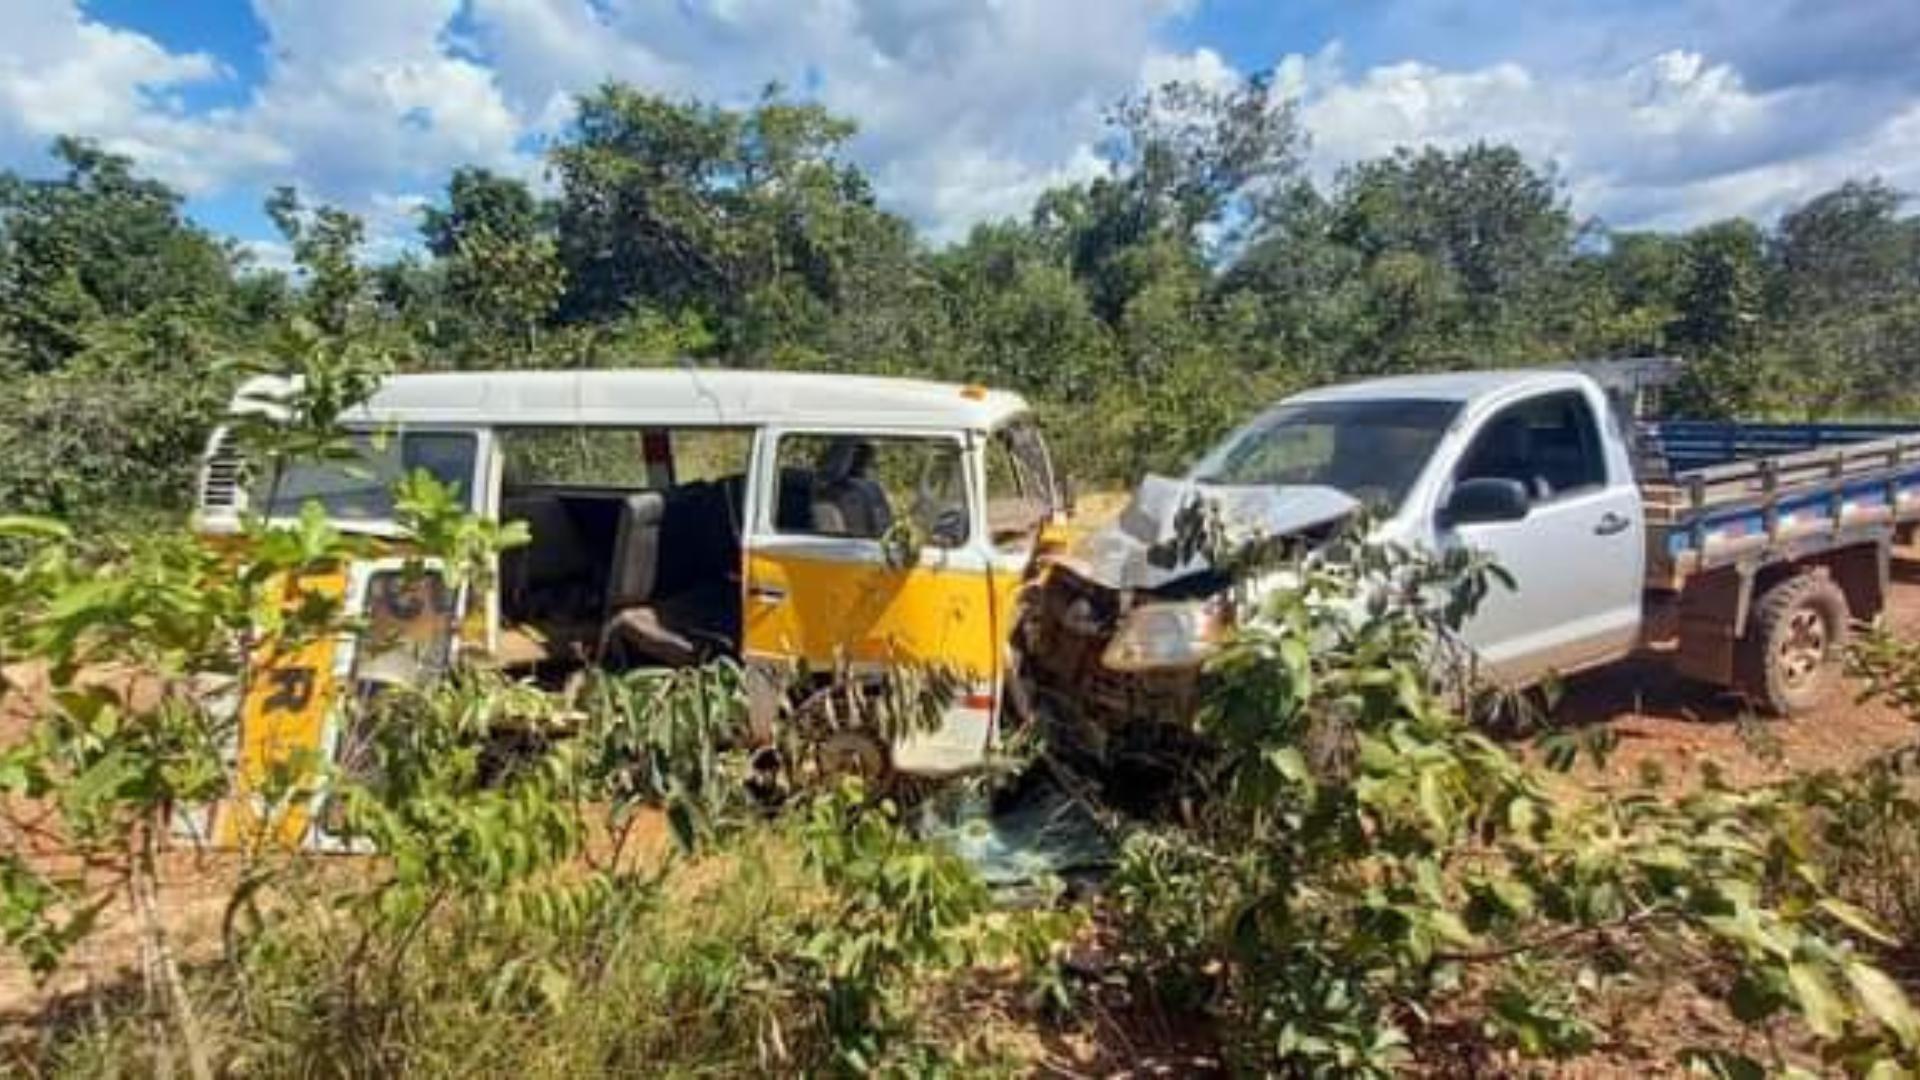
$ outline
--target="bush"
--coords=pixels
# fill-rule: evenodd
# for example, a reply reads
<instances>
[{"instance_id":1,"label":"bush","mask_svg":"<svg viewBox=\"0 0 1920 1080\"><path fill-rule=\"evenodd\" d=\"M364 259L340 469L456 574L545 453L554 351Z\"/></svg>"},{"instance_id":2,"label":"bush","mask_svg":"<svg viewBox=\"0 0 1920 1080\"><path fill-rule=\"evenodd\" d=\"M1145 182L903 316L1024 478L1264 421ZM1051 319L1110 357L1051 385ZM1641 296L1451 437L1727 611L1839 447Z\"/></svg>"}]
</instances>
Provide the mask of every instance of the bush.
<instances>
[{"instance_id":1,"label":"bush","mask_svg":"<svg viewBox=\"0 0 1920 1080\"><path fill-rule=\"evenodd\" d=\"M1128 847L1115 899L1137 982L1169 990L1218 1019L1241 1069L1324 1075L1386 1074L1408 1062L1416 1046L1459 1037L1444 1020L1456 1015L1506 1054L1576 1056L1595 1044L1594 1007L1612 987L1676 981L1722 1003L1738 1023L1769 1029L1777 1017L1797 1014L1829 1063L1855 1070L1909 1067L1920 1058L1920 1028L1905 997L1859 945L1889 937L1826 886L1807 836L1824 803L1789 788L1740 793L1711 786L1676 803L1650 795L1574 804L1553 798L1540 775L1463 721L1430 686L1431 642L1460 622L1491 571L1470 559L1439 565L1400 551L1349 548L1303 568L1302 587L1277 595L1211 666L1215 687L1198 723L1220 752L1207 788L1219 794L1194 824L1136 838ZM1741 1057L1741 1046L1704 1045L1688 1053L1719 1068L1781 1067Z\"/></svg>"}]
</instances>

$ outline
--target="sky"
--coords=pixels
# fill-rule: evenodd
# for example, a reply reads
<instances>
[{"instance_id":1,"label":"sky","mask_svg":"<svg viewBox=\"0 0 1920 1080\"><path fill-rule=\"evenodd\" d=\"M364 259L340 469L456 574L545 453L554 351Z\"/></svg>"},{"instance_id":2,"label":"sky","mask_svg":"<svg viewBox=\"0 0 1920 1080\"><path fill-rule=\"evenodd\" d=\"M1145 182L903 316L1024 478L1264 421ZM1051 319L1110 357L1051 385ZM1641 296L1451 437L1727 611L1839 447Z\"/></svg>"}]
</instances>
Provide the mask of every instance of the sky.
<instances>
[{"instance_id":1,"label":"sky","mask_svg":"<svg viewBox=\"0 0 1920 1080\"><path fill-rule=\"evenodd\" d=\"M1848 178L1872 176L1920 193L1920 0L632 0L0 0L0 168L49 173L48 144L61 133L92 137L184 192L193 218L252 247L264 262L284 260L260 203L280 183L365 215L379 252L414 245L419 207L438 196L455 166L475 164L547 184L541 149L565 128L573 96L611 78L677 97L745 105L772 80L859 123L849 152L870 171L880 200L944 243L981 221L1024 214L1040 190L1101 172L1102 113L1114 100L1175 78L1225 86L1253 72L1274 71L1274 92L1297 101L1313 176L1326 181L1345 163L1408 146L1508 142L1556 172L1576 213L1615 228L1682 228L1735 214L1765 219Z\"/></svg>"}]
</instances>

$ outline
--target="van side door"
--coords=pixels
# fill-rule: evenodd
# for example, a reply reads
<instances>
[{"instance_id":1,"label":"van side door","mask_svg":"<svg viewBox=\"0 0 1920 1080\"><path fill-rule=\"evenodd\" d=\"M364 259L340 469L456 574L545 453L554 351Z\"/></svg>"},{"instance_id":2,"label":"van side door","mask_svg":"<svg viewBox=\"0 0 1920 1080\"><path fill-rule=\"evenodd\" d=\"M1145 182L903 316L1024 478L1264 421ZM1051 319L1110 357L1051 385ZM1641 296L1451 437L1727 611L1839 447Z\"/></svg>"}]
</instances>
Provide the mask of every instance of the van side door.
<instances>
[{"instance_id":1,"label":"van side door","mask_svg":"<svg viewBox=\"0 0 1920 1080\"><path fill-rule=\"evenodd\" d=\"M1494 682L1523 686L1550 675L1617 658L1637 645L1640 627L1645 533L1638 490L1619 438L1608 438L1610 417L1603 400L1576 388L1540 393L1500 407L1479 419L1441 492L1434 525L1439 547L1461 545L1489 553L1514 580L1514 590L1494 587L1462 631ZM1446 508L1452 489L1475 478L1517 481L1526 492L1525 516L1515 521L1449 522Z\"/></svg>"},{"instance_id":2,"label":"van side door","mask_svg":"<svg viewBox=\"0 0 1920 1080\"><path fill-rule=\"evenodd\" d=\"M893 746L893 765L906 772L950 772L980 764L992 734L993 697L1001 660L994 630L989 547L983 534L973 434L962 432L771 428L763 432L755 464L756 498L745 544L744 653L750 663L803 664L814 673L874 674L894 666L935 665L962 675L963 689L938 730Z\"/></svg>"}]
</instances>

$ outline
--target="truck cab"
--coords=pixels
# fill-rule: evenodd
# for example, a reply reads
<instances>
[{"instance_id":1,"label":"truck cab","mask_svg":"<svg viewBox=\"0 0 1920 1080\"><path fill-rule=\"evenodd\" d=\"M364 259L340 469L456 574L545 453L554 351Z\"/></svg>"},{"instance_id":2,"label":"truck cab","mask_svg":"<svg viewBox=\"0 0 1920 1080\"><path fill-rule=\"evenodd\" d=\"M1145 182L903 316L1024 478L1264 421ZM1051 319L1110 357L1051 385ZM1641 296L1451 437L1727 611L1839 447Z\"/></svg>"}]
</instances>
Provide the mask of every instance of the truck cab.
<instances>
[{"instance_id":1,"label":"truck cab","mask_svg":"<svg viewBox=\"0 0 1920 1080\"><path fill-rule=\"evenodd\" d=\"M1641 638L1645 532L1639 490L1627 444L1605 396L1590 378L1571 372L1534 373L1470 373L1382 380L1304 394L1291 402L1311 408L1346 405L1378 416L1344 436L1375 454L1409 457L1413 481L1379 526L1377 538L1440 552L1458 546L1486 552L1515 580L1514 590L1492 590L1462 632L1491 681L1519 686L1615 660L1637 649ZM1413 416L1447 420L1425 455L1406 443L1398 424ZM1261 439L1262 421L1257 419L1240 438ZM1214 476L1204 461L1195 476Z\"/></svg>"}]
</instances>

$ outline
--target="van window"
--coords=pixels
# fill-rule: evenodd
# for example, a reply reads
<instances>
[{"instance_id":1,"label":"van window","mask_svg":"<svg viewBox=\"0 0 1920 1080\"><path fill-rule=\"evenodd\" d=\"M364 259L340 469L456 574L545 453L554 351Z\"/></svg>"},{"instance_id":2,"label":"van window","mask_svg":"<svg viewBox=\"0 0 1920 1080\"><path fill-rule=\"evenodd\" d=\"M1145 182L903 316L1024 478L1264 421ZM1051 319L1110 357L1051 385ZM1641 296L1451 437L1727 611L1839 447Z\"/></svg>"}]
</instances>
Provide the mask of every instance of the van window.
<instances>
[{"instance_id":1,"label":"van window","mask_svg":"<svg viewBox=\"0 0 1920 1080\"><path fill-rule=\"evenodd\" d=\"M1520 482L1535 501L1545 501L1606 485L1605 463L1592 410L1585 397L1576 390L1545 395L1512 405L1498 413L1482 427L1456 470L1456 481L1485 478L1508 479Z\"/></svg>"},{"instance_id":2,"label":"van window","mask_svg":"<svg viewBox=\"0 0 1920 1080\"><path fill-rule=\"evenodd\" d=\"M782 494L775 524L779 532L880 540L900 521L910 522L930 545L957 548L969 538L969 516L960 443L950 438L801 433L781 436L776 456Z\"/></svg>"},{"instance_id":3,"label":"van window","mask_svg":"<svg viewBox=\"0 0 1920 1080\"><path fill-rule=\"evenodd\" d=\"M1020 424L995 433L987 444L985 454L986 484L986 512L989 534L996 547L1015 547L1031 539L1036 529L1052 515L1052 500L1048 461L1037 433L1030 425Z\"/></svg>"},{"instance_id":4,"label":"van window","mask_svg":"<svg viewBox=\"0 0 1920 1080\"><path fill-rule=\"evenodd\" d=\"M647 428L597 427L505 428L499 434L505 487L605 488L628 490L649 490L698 481L714 481L744 475L753 433L745 428Z\"/></svg>"},{"instance_id":5,"label":"van window","mask_svg":"<svg viewBox=\"0 0 1920 1080\"><path fill-rule=\"evenodd\" d=\"M526 486L553 487L601 487L625 489L647 489L659 483L650 467L646 431L634 428L547 427L501 429L498 437L505 487L512 488Z\"/></svg>"},{"instance_id":6,"label":"van window","mask_svg":"<svg viewBox=\"0 0 1920 1080\"><path fill-rule=\"evenodd\" d=\"M318 502L332 520L342 522L391 521L394 512L392 487L400 478L423 468L438 481L463 493L470 509L473 504L477 439L471 432L406 432L396 436L352 435L353 454L342 460L289 462L279 472L276 484L272 475L260 477L256 501L270 517L295 517L309 500ZM275 489L268 495L264 488L271 483Z\"/></svg>"}]
</instances>

